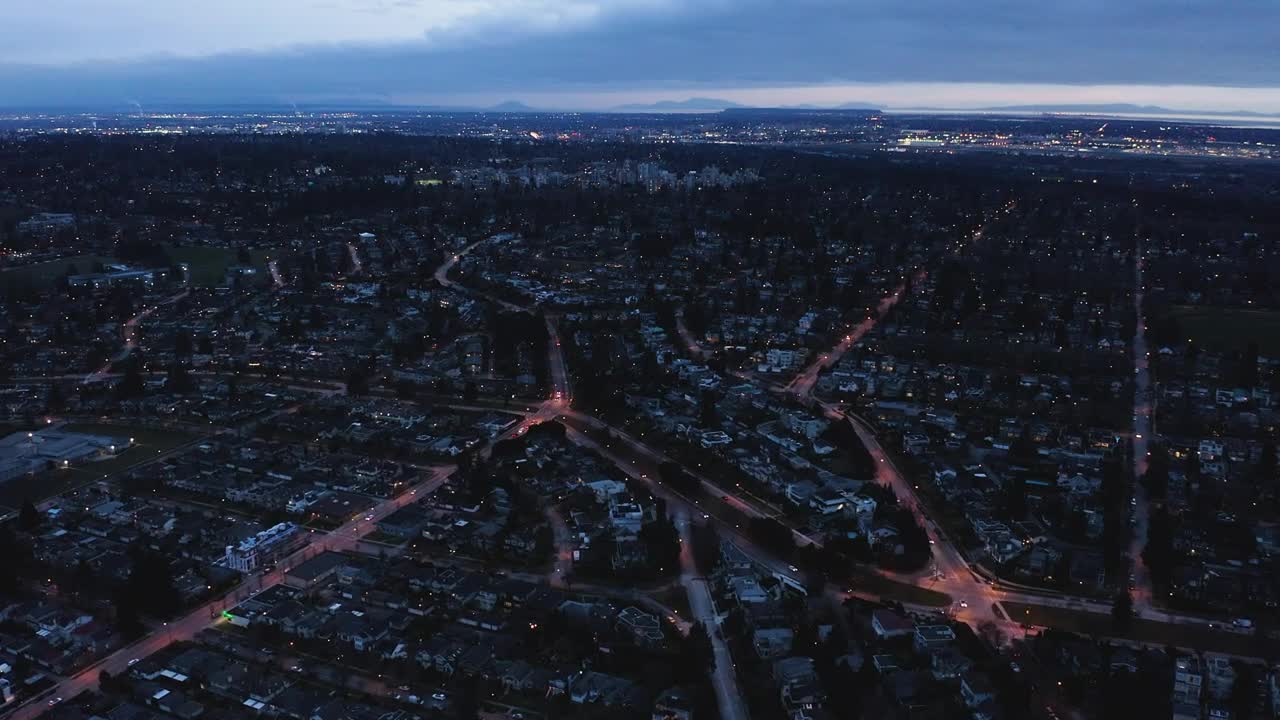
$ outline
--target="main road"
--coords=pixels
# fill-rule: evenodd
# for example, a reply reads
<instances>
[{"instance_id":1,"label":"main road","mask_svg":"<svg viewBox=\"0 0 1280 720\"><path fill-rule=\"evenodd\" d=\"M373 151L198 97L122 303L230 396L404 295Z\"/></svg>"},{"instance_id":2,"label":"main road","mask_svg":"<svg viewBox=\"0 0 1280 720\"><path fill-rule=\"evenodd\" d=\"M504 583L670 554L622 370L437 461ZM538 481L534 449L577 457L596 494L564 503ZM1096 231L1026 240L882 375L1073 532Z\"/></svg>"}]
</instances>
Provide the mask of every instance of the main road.
<instances>
[{"instance_id":1,"label":"main road","mask_svg":"<svg viewBox=\"0 0 1280 720\"><path fill-rule=\"evenodd\" d=\"M1142 555L1146 543L1150 513L1150 501L1142 480L1148 469L1151 443L1154 439L1154 402L1149 365L1149 352L1145 336L1144 291L1144 268L1143 245L1139 239L1135 252L1135 276L1134 280L1135 330L1132 346L1135 371L1134 384L1134 432L1132 442L1133 466L1133 519L1131 525L1132 536L1129 549L1134 579L1132 593L1134 610L1145 615L1150 613L1154 595L1150 576Z\"/></svg>"},{"instance_id":2,"label":"main road","mask_svg":"<svg viewBox=\"0 0 1280 720\"><path fill-rule=\"evenodd\" d=\"M220 612L235 604L238 599L281 583L286 573L297 564L323 550L344 551L354 549L362 538L374 530L381 519L401 508L431 494L446 482L456 469L453 465L432 468L426 479L409 488L399 496L384 500L368 510L358 514L337 528L326 533L314 533L309 543L278 562L273 570L261 575L246 574L238 584L223 594L152 630L148 635L114 652L73 675L62 679L51 688L24 705L17 708L7 717L11 720L31 720L46 710L45 697L70 698L96 686L103 671L115 675L126 672L132 660L154 654L174 642L189 641L210 625Z\"/></svg>"},{"instance_id":3,"label":"main road","mask_svg":"<svg viewBox=\"0 0 1280 720\"><path fill-rule=\"evenodd\" d=\"M681 537L681 582L684 587L695 621L702 623L711 641L715 666L711 673L711 679L723 720L748 720L749 715L738 686L732 654L719 624L714 602L707 580L697 569L693 553L694 541L689 514L682 508L674 513L674 519Z\"/></svg>"},{"instance_id":4,"label":"main road","mask_svg":"<svg viewBox=\"0 0 1280 720\"><path fill-rule=\"evenodd\" d=\"M802 399L810 397L822 370L839 362L843 355L873 329L884 316L900 301L908 290L904 281L878 302L875 310L843 336L831 350L817 355L814 360L792 379L786 386L787 391ZM928 273L922 269L911 274L913 283L917 284L927 278Z\"/></svg>"}]
</instances>

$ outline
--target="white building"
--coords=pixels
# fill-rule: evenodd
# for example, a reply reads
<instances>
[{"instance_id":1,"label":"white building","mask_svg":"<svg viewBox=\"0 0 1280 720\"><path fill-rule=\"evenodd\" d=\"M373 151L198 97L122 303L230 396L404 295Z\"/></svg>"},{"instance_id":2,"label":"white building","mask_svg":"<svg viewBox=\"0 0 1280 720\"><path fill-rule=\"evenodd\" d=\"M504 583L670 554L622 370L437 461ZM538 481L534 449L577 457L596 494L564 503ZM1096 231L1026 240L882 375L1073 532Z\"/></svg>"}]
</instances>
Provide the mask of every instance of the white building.
<instances>
[{"instance_id":1,"label":"white building","mask_svg":"<svg viewBox=\"0 0 1280 720\"><path fill-rule=\"evenodd\" d=\"M17 224L16 229L21 233L45 234L53 232L61 228L69 227L75 225L75 215L68 213L53 213L41 212L28 219Z\"/></svg>"},{"instance_id":2,"label":"white building","mask_svg":"<svg viewBox=\"0 0 1280 720\"><path fill-rule=\"evenodd\" d=\"M306 542L306 537L294 523L285 521L241 541L236 545L226 546L226 567L242 572L249 572L263 565L269 564L290 552Z\"/></svg>"}]
</instances>

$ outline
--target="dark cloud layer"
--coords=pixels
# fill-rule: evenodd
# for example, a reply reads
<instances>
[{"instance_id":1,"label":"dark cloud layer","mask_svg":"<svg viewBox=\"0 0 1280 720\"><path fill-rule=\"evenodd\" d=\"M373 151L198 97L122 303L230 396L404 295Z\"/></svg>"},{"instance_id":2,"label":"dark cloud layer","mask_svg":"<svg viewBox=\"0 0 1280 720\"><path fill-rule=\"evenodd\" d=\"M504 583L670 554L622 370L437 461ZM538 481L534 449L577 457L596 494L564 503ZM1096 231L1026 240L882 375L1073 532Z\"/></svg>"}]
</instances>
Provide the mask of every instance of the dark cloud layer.
<instances>
[{"instance_id":1,"label":"dark cloud layer","mask_svg":"<svg viewBox=\"0 0 1280 720\"><path fill-rule=\"evenodd\" d=\"M484 37L444 43L222 55L199 59L160 59L118 63L84 63L68 67L0 65L0 104L11 106L183 101L212 102L302 100L318 97L444 97L465 93L534 93L543 91L766 86L842 82L975 82L1102 84L1172 84L1280 87L1280 3L1273 0L1078 0L1069 3L1034 0L917 0L907 3L884 0L743 0L684 12L630 13L564 32L525 34L517 28L486 27Z\"/></svg>"}]
</instances>

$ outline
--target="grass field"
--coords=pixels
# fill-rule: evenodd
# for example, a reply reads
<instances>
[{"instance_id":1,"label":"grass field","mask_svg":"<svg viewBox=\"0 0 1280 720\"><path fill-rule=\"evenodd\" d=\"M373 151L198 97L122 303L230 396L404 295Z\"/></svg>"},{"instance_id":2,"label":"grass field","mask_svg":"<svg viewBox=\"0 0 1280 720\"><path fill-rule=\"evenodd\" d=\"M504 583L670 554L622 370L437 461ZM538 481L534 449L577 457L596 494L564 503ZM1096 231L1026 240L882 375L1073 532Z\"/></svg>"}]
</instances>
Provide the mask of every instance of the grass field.
<instances>
[{"instance_id":1,"label":"grass field","mask_svg":"<svg viewBox=\"0 0 1280 720\"><path fill-rule=\"evenodd\" d=\"M194 246L192 247L168 247L168 252L175 262L187 263L190 267L192 284L198 286L213 286L222 285L227 267L237 264L237 249L206 246ZM252 255L252 265L262 273L266 273L266 252L254 251Z\"/></svg>"},{"instance_id":2,"label":"grass field","mask_svg":"<svg viewBox=\"0 0 1280 720\"><path fill-rule=\"evenodd\" d=\"M65 274L69 266L75 266L77 273L93 273L95 263L116 262L114 258L96 255L76 255L17 268L0 271L0 288L15 286L43 287L52 284ZM206 287L222 285L227 267L237 264L237 250L233 248L205 246L181 247L169 246L165 249L174 261L186 263L191 267L192 285ZM265 273L268 253L264 251L252 251L252 264L261 273Z\"/></svg>"},{"instance_id":3,"label":"grass field","mask_svg":"<svg viewBox=\"0 0 1280 720\"><path fill-rule=\"evenodd\" d=\"M945 593L896 581L867 570L856 569L849 582L850 588L855 591L878 595L885 599L910 604L941 608L950 606L952 602L951 596Z\"/></svg>"},{"instance_id":4,"label":"grass field","mask_svg":"<svg viewBox=\"0 0 1280 720\"><path fill-rule=\"evenodd\" d=\"M15 478L0 485L0 505L18 507L25 500L36 502L78 486L104 478L162 454L196 439L196 435L174 430L118 425L72 423L62 427L67 431L109 436L134 438L134 445L111 459L86 464L64 470L56 470Z\"/></svg>"},{"instance_id":5,"label":"grass field","mask_svg":"<svg viewBox=\"0 0 1280 720\"><path fill-rule=\"evenodd\" d=\"M1053 607L1032 606L1006 601L1003 606L1013 621L1101 637L1121 637L1133 641L1254 657L1265 657L1266 640L1257 636L1209 628L1207 622L1197 622L1193 624L1170 624L1135 618L1127 635L1120 636L1113 629L1110 615Z\"/></svg>"},{"instance_id":6,"label":"grass field","mask_svg":"<svg viewBox=\"0 0 1280 720\"><path fill-rule=\"evenodd\" d=\"M1182 336L1206 347L1230 350L1245 350L1250 342L1256 342L1262 354L1274 357L1280 354L1280 311L1183 305L1173 307L1168 315L1178 323Z\"/></svg>"},{"instance_id":7,"label":"grass field","mask_svg":"<svg viewBox=\"0 0 1280 720\"><path fill-rule=\"evenodd\" d=\"M0 287L20 286L43 287L53 283L65 274L70 266L74 266L77 274L91 273L98 262L114 262L113 258L96 255L76 255L17 268L11 268L0 272Z\"/></svg>"},{"instance_id":8,"label":"grass field","mask_svg":"<svg viewBox=\"0 0 1280 720\"><path fill-rule=\"evenodd\" d=\"M689 619L693 618L693 615L686 591L683 586L675 585L670 588L655 595L655 599L659 602L668 607L675 610L682 618Z\"/></svg>"}]
</instances>

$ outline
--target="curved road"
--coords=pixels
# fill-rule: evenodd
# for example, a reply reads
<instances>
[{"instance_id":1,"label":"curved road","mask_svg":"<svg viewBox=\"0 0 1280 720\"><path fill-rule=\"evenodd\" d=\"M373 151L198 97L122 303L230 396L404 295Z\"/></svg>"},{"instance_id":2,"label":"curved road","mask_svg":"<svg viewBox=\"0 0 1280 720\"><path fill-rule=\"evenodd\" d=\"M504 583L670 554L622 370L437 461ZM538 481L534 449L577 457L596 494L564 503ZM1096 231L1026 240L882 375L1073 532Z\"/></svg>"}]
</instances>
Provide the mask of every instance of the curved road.
<instances>
[{"instance_id":1,"label":"curved road","mask_svg":"<svg viewBox=\"0 0 1280 720\"><path fill-rule=\"evenodd\" d=\"M87 384L99 382L109 375L113 365L126 359L136 348L138 344L138 327L140 323L152 314L160 307L180 300L189 294L189 288L153 305L144 305L142 310L123 323L121 330L124 345L121 351L98 370L84 377L83 382Z\"/></svg>"}]
</instances>

